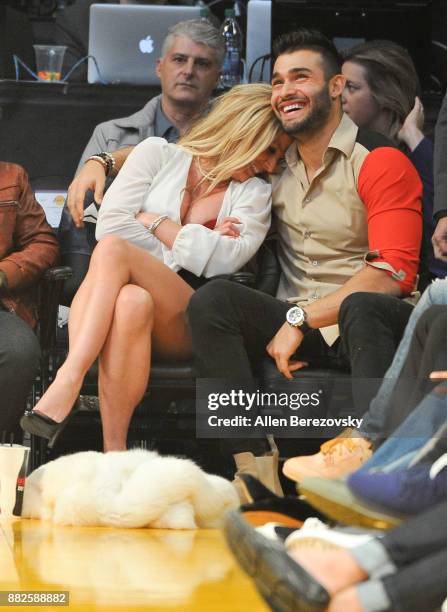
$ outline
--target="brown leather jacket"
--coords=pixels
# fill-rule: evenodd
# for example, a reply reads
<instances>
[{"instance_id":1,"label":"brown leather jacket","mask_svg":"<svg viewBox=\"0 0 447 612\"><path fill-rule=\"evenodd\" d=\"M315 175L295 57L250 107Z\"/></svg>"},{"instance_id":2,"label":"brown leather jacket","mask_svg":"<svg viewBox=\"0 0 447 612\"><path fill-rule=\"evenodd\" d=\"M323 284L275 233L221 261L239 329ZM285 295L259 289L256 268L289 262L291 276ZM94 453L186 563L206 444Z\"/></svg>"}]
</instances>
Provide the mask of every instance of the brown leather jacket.
<instances>
[{"instance_id":1,"label":"brown leather jacket","mask_svg":"<svg viewBox=\"0 0 447 612\"><path fill-rule=\"evenodd\" d=\"M57 262L59 252L57 238L46 220L44 211L35 198L28 181L28 176L22 167L12 163L0 162L0 270L6 274L8 288L0 290L0 301L4 308L13 311L34 328L37 320L36 285L43 272Z\"/></svg>"}]
</instances>

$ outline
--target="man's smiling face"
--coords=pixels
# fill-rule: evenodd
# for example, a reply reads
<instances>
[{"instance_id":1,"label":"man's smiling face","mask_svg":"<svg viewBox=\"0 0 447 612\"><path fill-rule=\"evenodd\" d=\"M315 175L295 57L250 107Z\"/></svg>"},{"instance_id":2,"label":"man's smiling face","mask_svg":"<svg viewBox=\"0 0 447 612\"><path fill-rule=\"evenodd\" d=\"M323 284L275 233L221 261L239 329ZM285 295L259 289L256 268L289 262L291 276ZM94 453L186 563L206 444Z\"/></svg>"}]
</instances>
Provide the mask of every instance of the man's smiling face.
<instances>
[{"instance_id":1,"label":"man's smiling face","mask_svg":"<svg viewBox=\"0 0 447 612\"><path fill-rule=\"evenodd\" d=\"M272 106L275 113L281 121L283 128L288 134L295 135L306 133L312 133L325 123L330 114L332 101L329 92L329 85L325 75L321 56L318 52L310 50L300 50L280 55L275 62L272 79Z\"/></svg>"}]
</instances>

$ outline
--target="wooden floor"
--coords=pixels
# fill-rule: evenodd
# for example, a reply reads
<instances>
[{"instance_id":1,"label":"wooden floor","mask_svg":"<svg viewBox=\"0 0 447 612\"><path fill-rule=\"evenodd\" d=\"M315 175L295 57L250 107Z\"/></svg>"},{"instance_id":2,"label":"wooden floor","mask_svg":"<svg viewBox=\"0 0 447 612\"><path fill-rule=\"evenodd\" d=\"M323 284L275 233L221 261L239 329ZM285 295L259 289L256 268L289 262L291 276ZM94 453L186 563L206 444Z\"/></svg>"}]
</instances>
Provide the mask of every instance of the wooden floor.
<instances>
[{"instance_id":1,"label":"wooden floor","mask_svg":"<svg viewBox=\"0 0 447 612\"><path fill-rule=\"evenodd\" d=\"M25 591L36 590L69 591L70 599L69 610L123 612L148 610L170 612L265 612L269 609L263 603L250 581L237 566L226 546L221 533L215 530L180 531L75 527L60 527L36 520L0 520L0 591L20 590ZM0 609L31 610L63 610L68 608L43 606L2 608Z\"/></svg>"}]
</instances>

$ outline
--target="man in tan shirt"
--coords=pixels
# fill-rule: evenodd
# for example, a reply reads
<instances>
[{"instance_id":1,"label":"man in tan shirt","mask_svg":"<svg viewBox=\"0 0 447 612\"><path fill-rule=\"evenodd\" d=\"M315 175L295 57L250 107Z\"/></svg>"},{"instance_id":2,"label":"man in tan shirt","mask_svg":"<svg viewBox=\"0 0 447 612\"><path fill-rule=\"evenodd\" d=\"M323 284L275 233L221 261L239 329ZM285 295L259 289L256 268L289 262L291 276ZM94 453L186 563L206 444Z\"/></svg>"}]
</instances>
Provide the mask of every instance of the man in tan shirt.
<instances>
[{"instance_id":1,"label":"man in tan shirt","mask_svg":"<svg viewBox=\"0 0 447 612\"><path fill-rule=\"evenodd\" d=\"M360 130L342 111L341 96L345 84L339 56L333 44L319 33L302 30L281 37L276 43L272 87L272 105L285 131L295 139L286 154L284 171L273 180L274 221L278 236L278 253L282 271L277 299L227 281L215 281L197 291L190 302L189 315L198 372L202 378L224 378L231 388L231 381L251 380L267 354L274 360L279 371L288 379L293 379L293 372L312 364L350 368L354 377L381 378L388 368L412 308L400 299L413 291L417 270L422 227L421 204L422 187L416 171L408 159L381 135ZM236 459L247 447L247 440L231 440ZM262 454L264 440L250 440L250 451ZM360 415L367 409L369 401L355 407Z\"/></svg>"}]
</instances>

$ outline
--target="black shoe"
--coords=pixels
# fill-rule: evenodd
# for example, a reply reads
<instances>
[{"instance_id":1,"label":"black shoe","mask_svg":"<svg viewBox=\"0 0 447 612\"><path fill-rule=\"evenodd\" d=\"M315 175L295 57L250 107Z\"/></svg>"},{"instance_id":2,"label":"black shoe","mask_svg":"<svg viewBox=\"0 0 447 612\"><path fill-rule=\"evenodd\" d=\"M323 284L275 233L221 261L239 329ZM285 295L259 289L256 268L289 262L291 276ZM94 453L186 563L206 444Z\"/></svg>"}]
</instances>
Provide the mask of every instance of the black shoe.
<instances>
[{"instance_id":1,"label":"black shoe","mask_svg":"<svg viewBox=\"0 0 447 612\"><path fill-rule=\"evenodd\" d=\"M263 597L273 609L279 612L316 612L324 609L329 605L330 597L326 589L301 566L292 559L286 551L283 545L267 538L258 532L246 522L241 514L237 511L230 511L225 518L224 531L229 546L246 573L254 579L258 590Z\"/></svg>"},{"instance_id":2,"label":"black shoe","mask_svg":"<svg viewBox=\"0 0 447 612\"><path fill-rule=\"evenodd\" d=\"M278 496L268 488L262 484L262 482L250 474L243 473L238 476L241 481L241 485L244 490L246 496L250 503L258 502L262 500L275 498L279 500L284 498Z\"/></svg>"},{"instance_id":3,"label":"black shoe","mask_svg":"<svg viewBox=\"0 0 447 612\"><path fill-rule=\"evenodd\" d=\"M48 447L52 448L59 436L70 420L80 409L79 398L73 406L71 410L64 420L60 422L55 421L42 413L32 410L26 412L20 421L20 425L24 431L37 436L42 437L48 440Z\"/></svg>"},{"instance_id":4,"label":"black shoe","mask_svg":"<svg viewBox=\"0 0 447 612\"><path fill-rule=\"evenodd\" d=\"M253 500L252 503L241 505L240 510L247 522L256 527L264 525L269 522L273 522L296 529L301 527L304 521L310 517L317 517L326 522L326 518L305 501L300 499L296 496L290 496L280 497L271 492L268 488L264 487L261 482L251 475L245 474L241 474L239 477L246 494L247 498Z\"/></svg>"}]
</instances>

